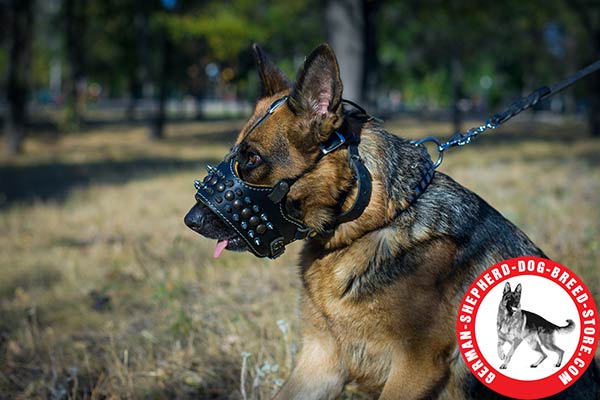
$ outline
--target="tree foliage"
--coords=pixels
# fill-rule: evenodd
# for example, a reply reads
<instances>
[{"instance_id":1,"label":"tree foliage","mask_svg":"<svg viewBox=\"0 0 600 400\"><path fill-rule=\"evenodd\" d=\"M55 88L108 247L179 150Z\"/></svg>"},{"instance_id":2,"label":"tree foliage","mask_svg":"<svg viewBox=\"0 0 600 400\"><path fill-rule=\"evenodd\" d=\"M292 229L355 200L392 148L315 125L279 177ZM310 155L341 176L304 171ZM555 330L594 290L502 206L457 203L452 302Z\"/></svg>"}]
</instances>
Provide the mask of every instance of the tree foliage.
<instances>
[{"instance_id":1,"label":"tree foliage","mask_svg":"<svg viewBox=\"0 0 600 400\"><path fill-rule=\"evenodd\" d=\"M254 66L249 52L251 43L258 42L271 53L276 54L278 62L287 73L293 74L300 54L306 54L312 46L324 40L324 30L320 21L319 4L314 0L292 0L284 2L271 0L259 3L249 0L229 0L217 2L205 2L200 5L193 4L176 13L162 12L155 15L154 24L165 28L174 42L182 48L193 49L199 54L195 59L201 58L206 64L210 62L217 63L224 67L232 67L235 73L234 80L243 88L247 88L247 80L254 81L254 77L249 77L248 73Z\"/></svg>"},{"instance_id":2,"label":"tree foliage","mask_svg":"<svg viewBox=\"0 0 600 400\"><path fill-rule=\"evenodd\" d=\"M143 88L150 89L149 94L157 93L161 82L167 81L166 97L190 95L200 98L215 95L211 92L212 78L205 73L207 64L214 64L220 73L217 78L219 86L239 97L256 95L253 60L249 50L251 42L259 42L292 77L306 54L337 28L326 24L326 2L314 0L265 1L258 3L252 0L171 0L173 8L158 0L38 0L33 2L35 9L35 26L29 27L33 32L30 99L47 100L53 71L61 74L63 92L69 85L69 77L75 67L87 84L96 83L104 97L137 99L142 96ZM364 5L377 12L370 16L374 29L367 73L378 79L364 79L375 98L386 100L389 93L394 91L400 94L405 107L414 108L446 109L462 98L480 99L483 107L493 108L537 86L558 80L600 56L600 4L583 0L549 0L488 2L435 0L420 1L363 0ZM10 16L7 0L0 3L0 74L7 75ZM600 102L596 87L580 85L564 96L572 110ZM81 54L73 56L72 45L65 28L77 4L77 17L84 21L76 26L75 38ZM168 76L163 76L165 39L172 44L168 57ZM8 83L3 82L0 86L4 92Z\"/></svg>"}]
</instances>

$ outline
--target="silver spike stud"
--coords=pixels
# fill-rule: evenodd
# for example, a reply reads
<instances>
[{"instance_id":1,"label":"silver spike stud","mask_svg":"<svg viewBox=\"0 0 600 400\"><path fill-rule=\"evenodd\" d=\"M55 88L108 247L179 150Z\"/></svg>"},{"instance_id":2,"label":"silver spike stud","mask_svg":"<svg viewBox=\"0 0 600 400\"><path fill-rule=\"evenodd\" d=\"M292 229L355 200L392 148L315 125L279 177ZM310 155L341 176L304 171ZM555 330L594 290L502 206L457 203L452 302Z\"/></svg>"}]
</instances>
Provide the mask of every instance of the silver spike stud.
<instances>
[{"instance_id":1,"label":"silver spike stud","mask_svg":"<svg viewBox=\"0 0 600 400\"><path fill-rule=\"evenodd\" d=\"M201 186L201 181L199 180L194 180L194 186L196 190L199 190Z\"/></svg>"},{"instance_id":2,"label":"silver spike stud","mask_svg":"<svg viewBox=\"0 0 600 400\"><path fill-rule=\"evenodd\" d=\"M209 164L207 164L206 167L207 172L210 174L216 173L217 172L217 168Z\"/></svg>"}]
</instances>

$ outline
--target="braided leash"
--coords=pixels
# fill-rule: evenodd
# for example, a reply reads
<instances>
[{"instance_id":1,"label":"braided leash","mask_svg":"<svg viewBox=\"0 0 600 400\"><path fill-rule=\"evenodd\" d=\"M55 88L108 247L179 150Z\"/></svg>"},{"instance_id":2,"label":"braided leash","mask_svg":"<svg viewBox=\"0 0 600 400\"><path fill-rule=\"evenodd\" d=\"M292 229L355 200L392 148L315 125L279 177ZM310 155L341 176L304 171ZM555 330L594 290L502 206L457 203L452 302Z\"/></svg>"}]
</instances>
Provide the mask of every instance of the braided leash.
<instances>
[{"instance_id":1,"label":"braided leash","mask_svg":"<svg viewBox=\"0 0 600 400\"><path fill-rule=\"evenodd\" d=\"M490 117L483 125L469 129L466 133L458 132L452 136L449 140L442 144L437 137L429 136L413 142L416 145L421 145L427 142L432 142L437 146L438 156L437 160L433 165L433 169L437 168L442 162L444 151L451 147L462 146L468 144L480 134L489 129L495 129L510 119L523 111L533 107L541 101L554 95L569 87L579 80L600 69L600 60L597 61L582 69L566 79L551 86L544 86L536 90L527 96L519 99L513 103L505 110Z\"/></svg>"}]
</instances>

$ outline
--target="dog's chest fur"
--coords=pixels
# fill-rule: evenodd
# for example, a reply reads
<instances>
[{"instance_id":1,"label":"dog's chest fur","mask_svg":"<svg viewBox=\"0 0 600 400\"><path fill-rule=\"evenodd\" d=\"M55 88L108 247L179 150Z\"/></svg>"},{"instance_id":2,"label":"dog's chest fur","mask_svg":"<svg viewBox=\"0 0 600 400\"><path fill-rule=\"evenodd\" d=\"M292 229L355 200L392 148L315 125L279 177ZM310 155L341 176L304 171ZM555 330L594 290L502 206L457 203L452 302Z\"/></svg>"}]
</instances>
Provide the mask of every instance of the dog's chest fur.
<instances>
[{"instance_id":1,"label":"dog's chest fur","mask_svg":"<svg viewBox=\"0 0 600 400\"><path fill-rule=\"evenodd\" d=\"M364 307L355 306L351 301L340 297L340 289L319 271L311 271L311 275L303 293L302 310L304 323L314 329L327 332L335 341L335 350L342 365L347 371L350 379L359 381L364 389L377 389L384 384L391 365L391 356L394 344L390 339L386 320L382 319L383 313L382 306L374 302L368 305L369 312L365 312Z\"/></svg>"},{"instance_id":2,"label":"dog's chest fur","mask_svg":"<svg viewBox=\"0 0 600 400\"><path fill-rule=\"evenodd\" d=\"M498 332L504 339L509 340L513 340L518 337L520 337L524 327L525 321L522 311L519 309L510 314L506 309L502 310L502 308L498 316Z\"/></svg>"},{"instance_id":3,"label":"dog's chest fur","mask_svg":"<svg viewBox=\"0 0 600 400\"><path fill-rule=\"evenodd\" d=\"M416 265L413 252L406 249L403 236L397 227L388 227L369 234L341 250L332 252L321 258L317 258L301 269L304 286L302 303L303 321L318 331L327 331L335 339L338 355L351 380L359 382L363 388L376 391L385 383L394 357L418 357L423 346L429 348L442 359L452 350L452 326L446 316L453 313L448 289L451 279L444 283L439 282L439 272L445 269L445 260L454 247L443 241L431 243L431 247L440 253L440 259L431 259L429 265Z\"/></svg>"}]
</instances>

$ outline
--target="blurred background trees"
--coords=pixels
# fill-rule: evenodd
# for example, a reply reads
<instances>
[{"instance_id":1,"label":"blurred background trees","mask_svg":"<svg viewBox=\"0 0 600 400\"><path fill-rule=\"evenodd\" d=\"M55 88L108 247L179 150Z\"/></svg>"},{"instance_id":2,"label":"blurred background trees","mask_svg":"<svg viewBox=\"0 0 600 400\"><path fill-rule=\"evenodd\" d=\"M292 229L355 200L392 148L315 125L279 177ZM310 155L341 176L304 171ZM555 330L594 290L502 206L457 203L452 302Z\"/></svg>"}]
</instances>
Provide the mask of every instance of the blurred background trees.
<instances>
[{"instance_id":1,"label":"blurred background trees","mask_svg":"<svg viewBox=\"0 0 600 400\"><path fill-rule=\"evenodd\" d=\"M26 112L26 104L30 86L30 71L32 39L33 13L33 0L12 0L6 12L8 25L6 29L9 39L7 45L7 54L2 58L8 61L8 65L6 69L7 80L6 85L6 100L8 104L5 121L6 148L9 153L15 153L21 151L22 143L25 133L27 117Z\"/></svg>"},{"instance_id":2,"label":"blurred background trees","mask_svg":"<svg viewBox=\"0 0 600 400\"><path fill-rule=\"evenodd\" d=\"M150 138L161 139L167 119L228 117L247 113L258 92L250 44L258 41L292 77L307 53L320 42L330 41L339 58L347 98L366 104L373 113L388 116L403 112L452 119L455 130L462 128L463 118L488 113L538 86L558 80L600 57L600 6L597 1L575 0L480 2L472 0L453 1L315 0L264 1L238 0L0 0L0 77L2 128L8 153L20 152L26 131L32 134L47 126L57 133L78 131L90 124L120 122L147 124ZM599 74L539 107L562 113L588 115L592 135L600 135L600 79Z\"/></svg>"}]
</instances>

